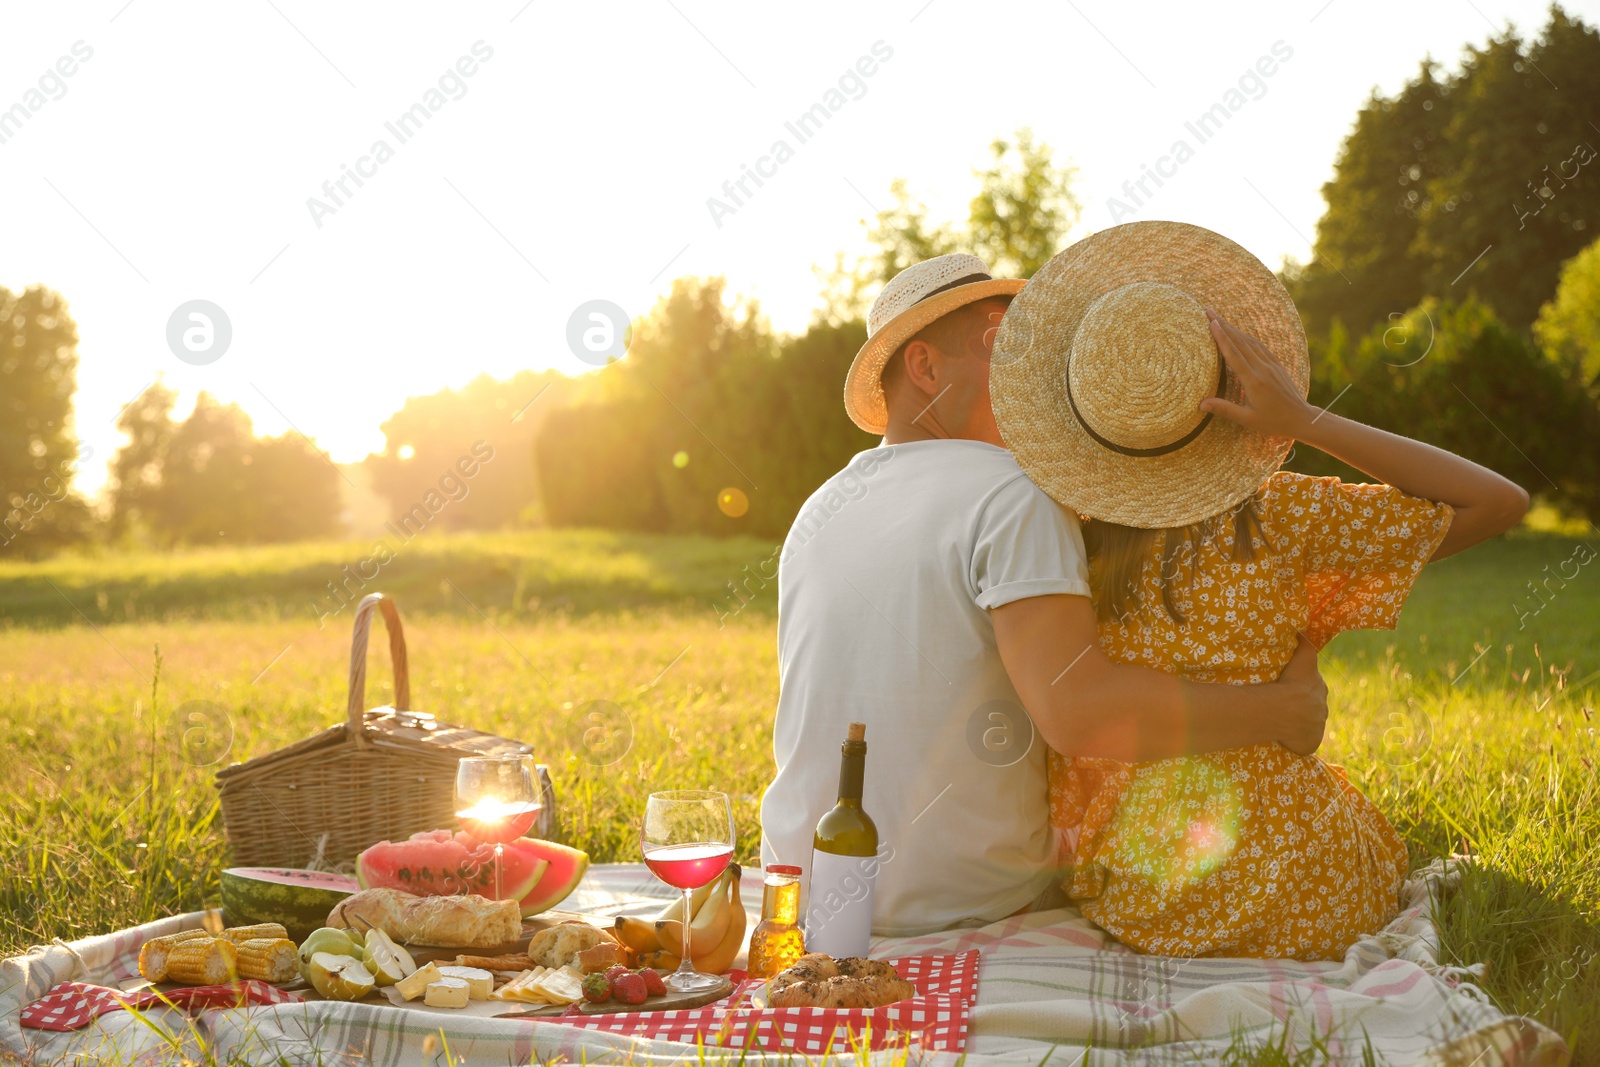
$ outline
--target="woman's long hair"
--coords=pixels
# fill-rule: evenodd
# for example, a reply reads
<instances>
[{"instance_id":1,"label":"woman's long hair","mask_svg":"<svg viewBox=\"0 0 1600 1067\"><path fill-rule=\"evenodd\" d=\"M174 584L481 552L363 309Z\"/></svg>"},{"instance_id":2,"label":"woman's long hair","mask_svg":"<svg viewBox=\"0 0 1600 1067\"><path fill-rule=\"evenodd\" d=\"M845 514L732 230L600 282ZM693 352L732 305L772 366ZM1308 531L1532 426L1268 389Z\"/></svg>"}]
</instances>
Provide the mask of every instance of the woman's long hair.
<instances>
[{"instance_id":1,"label":"woman's long hair","mask_svg":"<svg viewBox=\"0 0 1600 1067\"><path fill-rule=\"evenodd\" d=\"M1143 567L1157 538L1162 538L1159 585L1162 607L1181 626L1187 620L1175 601L1174 588L1186 562L1193 560L1201 544L1220 535L1226 519L1233 518L1232 558L1240 562L1256 558L1256 537L1263 536L1255 493L1234 509L1190 525L1158 529L1144 529L1093 519L1084 526L1085 543L1092 559L1098 566L1091 569L1091 591L1097 617L1102 622L1118 620L1141 607L1141 583Z\"/></svg>"}]
</instances>

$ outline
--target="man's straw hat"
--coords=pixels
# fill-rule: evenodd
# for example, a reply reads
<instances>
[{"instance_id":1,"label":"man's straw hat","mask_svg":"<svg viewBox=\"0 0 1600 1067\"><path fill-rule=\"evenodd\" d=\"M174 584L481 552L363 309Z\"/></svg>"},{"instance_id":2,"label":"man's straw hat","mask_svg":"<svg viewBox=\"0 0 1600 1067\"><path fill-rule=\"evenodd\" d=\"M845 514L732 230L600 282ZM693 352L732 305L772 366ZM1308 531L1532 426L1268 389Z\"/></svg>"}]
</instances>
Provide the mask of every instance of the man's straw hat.
<instances>
[{"instance_id":1,"label":"man's straw hat","mask_svg":"<svg viewBox=\"0 0 1600 1067\"><path fill-rule=\"evenodd\" d=\"M957 308L988 297L1016 294L1024 284L1021 280L993 279L982 258L957 252L921 262L904 269L886 285L873 304L867 319L868 339L851 364L845 385L844 403L852 422L869 433L882 434L887 428L887 410L881 382L883 369L894 352L930 323Z\"/></svg>"},{"instance_id":2,"label":"man's straw hat","mask_svg":"<svg viewBox=\"0 0 1600 1067\"><path fill-rule=\"evenodd\" d=\"M1274 273L1238 244L1199 226L1150 220L1112 227L1077 243L1048 261L1013 301L996 335L991 368L991 398L1002 438L1022 468L1048 495L1085 517L1148 529L1187 525L1226 511L1250 496L1283 461L1293 441L1261 434L1199 410L1200 400L1214 395L1240 403L1243 389L1225 364L1209 331L1206 307L1258 339L1285 365L1304 397L1310 380L1306 335L1293 301Z\"/></svg>"}]
</instances>

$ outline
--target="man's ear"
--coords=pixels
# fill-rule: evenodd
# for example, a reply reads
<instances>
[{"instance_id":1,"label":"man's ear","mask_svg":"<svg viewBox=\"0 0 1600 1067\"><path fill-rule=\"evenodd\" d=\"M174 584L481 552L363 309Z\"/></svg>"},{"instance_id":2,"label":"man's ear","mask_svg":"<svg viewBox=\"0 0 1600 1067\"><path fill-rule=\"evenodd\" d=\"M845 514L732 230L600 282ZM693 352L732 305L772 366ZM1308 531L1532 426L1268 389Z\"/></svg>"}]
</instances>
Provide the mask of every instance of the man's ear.
<instances>
[{"instance_id":1,"label":"man's ear","mask_svg":"<svg viewBox=\"0 0 1600 1067\"><path fill-rule=\"evenodd\" d=\"M935 347L925 340L915 339L906 344L903 355L905 376L918 390L927 395L934 395L943 387L942 378L941 355Z\"/></svg>"}]
</instances>

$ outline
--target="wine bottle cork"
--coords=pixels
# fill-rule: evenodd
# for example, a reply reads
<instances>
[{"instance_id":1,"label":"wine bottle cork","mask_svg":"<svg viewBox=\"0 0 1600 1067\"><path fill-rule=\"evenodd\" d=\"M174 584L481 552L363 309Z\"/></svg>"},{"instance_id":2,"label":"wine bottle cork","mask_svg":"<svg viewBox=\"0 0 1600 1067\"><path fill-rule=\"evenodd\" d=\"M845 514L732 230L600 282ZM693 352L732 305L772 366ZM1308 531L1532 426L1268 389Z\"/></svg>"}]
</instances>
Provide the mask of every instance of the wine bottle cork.
<instances>
[{"instance_id":1,"label":"wine bottle cork","mask_svg":"<svg viewBox=\"0 0 1600 1067\"><path fill-rule=\"evenodd\" d=\"M860 742L864 741L865 723L854 722L849 725L847 737L848 741Z\"/></svg>"}]
</instances>

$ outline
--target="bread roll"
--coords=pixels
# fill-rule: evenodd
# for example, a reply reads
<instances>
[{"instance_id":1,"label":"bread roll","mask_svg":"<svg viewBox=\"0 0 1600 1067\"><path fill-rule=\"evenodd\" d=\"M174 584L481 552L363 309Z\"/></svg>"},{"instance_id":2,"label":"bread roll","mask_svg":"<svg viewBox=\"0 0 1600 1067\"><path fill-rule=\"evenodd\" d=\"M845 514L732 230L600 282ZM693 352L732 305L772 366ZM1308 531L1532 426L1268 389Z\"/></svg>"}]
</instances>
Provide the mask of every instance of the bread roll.
<instances>
[{"instance_id":1,"label":"bread roll","mask_svg":"<svg viewBox=\"0 0 1600 1067\"><path fill-rule=\"evenodd\" d=\"M583 923L568 922L540 931L529 940L528 956L534 964L555 968L577 965L579 954L609 940L598 929Z\"/></svg>"},{"instance_id":2,"label":"bread roll","mask_svg":"<svg viewBox=\"0 0 1600 1067\"><path fill-rule=\"evenodd\" d=\"M614 942L607 940L577 952L574 963L582 973L603 973L612 966L625 965L624 951Z\"/></svg>"}]
</instances>

